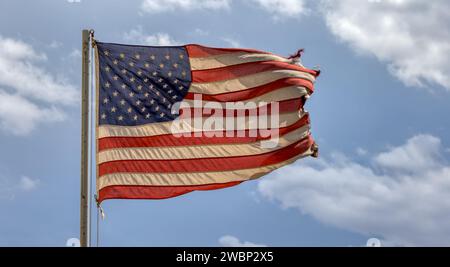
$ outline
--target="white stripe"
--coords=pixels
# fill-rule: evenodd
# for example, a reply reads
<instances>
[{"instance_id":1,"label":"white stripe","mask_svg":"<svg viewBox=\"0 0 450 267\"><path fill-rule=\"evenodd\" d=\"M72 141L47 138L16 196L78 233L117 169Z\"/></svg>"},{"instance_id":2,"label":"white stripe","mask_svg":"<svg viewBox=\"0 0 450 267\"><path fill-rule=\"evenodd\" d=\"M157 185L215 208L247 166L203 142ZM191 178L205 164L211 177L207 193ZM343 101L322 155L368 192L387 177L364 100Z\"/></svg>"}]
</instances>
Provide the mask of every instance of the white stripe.
<instances>
[{"instance_id":1,"label":"white stripe","mask_svg":"<svg viewBox=\"0 0 450 267\"><path fill-rule=\"evenodd\" d=\"M192 70L202 70L229 66L241 64L245 63L265 61L276 61L290 63L292 62L292 60L272 54L258 53L237 52L235 53L229 53L205 57L195 58L190 58L190 65Z\"/></svg>"},{"instance_id":2,"label":"white stripe","mask_svg":"<svg viewBox=\"0 0 450 267\"><path fill-rule=\"evenodd\" d=\"M237 181L243 181L258 178L274 170L291 163L300 158L312 155L311 149L308 149L306 152L288 160L274 165L267 165L262 167L229 171L209 172L172 173L116 173L104 175L98 178L97 181L98 191L107 186L122 185L151 186L186 186L210 184L221 183L225 183Z\"/></svg>"},{"instance_id":3,"label":"white stripe","mask_svg":"<svg viewBox=\"0 0 450 267\"><path fill-rule=\"evenodd\" d=\"M300 98L304 96L308 95L308 91L305 87L299 86L291 86L287 87L281 88L250 99L240 101L230 102L233 103L241 103L245 105L250 104L256 104L256 106L266 105L268 103L279 102L292 99ZM204 106L215 107L221 107L224 109L226 109L229 102L208 101L202 100L201 103L203 108ZM194 107L194 100L188 99L184 99L182 102L190 106L190 107ZM242 107L242 109L249 109L246 107Z\"/></svg>"},{"instance_id":4,"label":"white stripe","mask_svg":"<svg viewBox=\"0 0 450 267\"><path fill-rule=\"evenodd\" d=\"M268 83L284 78L300 78L308 80L312 82L315 82L315 77L308 73L300 71L292 70L273 70L244 76L237 78L221 81L216 82L196 83L192 83L189 89L189 93L214 94L218 94L225 93L234 92L251 88L261 86Z\"/></svg>"},{"instance_id":5,"label":"white stripe","mask_svg":"<svg viewBox=\"0 0 450 267\"><path fill-rule=\"evenodd\" d=\"M190 146L176 146L154 147L135 147L110 149L99 152L98 159L99 164L110 161L125 160L157 160L207 158L212 158L241 156L256 155L271 152L282 148L292 144L308 136L309 132L309 124L286 134L280 137L275 136L269 140L243 144L235 144L231 143L227 144L202 145Z\"/></svg>"},{"instance_id":6,"label":"white stripe","mask_svg":"<svg viewBox=\"0 0 450 267\"><path fill-rule=\"evenodd\" d=\"M201 128L196 128L197 125L203 127L206 120L210 120L210 118L195 118L191 119L182 119L175 121L177 122L172 121L156 123L152 123L136 126L102 125L98 127L98 138L127 136L132 137L153 136L157 135L181 133L189 133L202 132L205 130ZM288 126L294 124L300 117L304 115L299 112L291 112L273 116L279 116L279 125L274 125L270 127L274 129ZM245 122L239 125L238 130L252 130L259 129L258 121L261 117L265 117L269 123L274 119L270 116L249 116L245 118ZM229 130L224 119L222 125L216 125L215 131L220 131ZM241 121L235 118L235 123L241 123ZM180 125L177 129L176 125Z\"/></svg>"}]
</instances>

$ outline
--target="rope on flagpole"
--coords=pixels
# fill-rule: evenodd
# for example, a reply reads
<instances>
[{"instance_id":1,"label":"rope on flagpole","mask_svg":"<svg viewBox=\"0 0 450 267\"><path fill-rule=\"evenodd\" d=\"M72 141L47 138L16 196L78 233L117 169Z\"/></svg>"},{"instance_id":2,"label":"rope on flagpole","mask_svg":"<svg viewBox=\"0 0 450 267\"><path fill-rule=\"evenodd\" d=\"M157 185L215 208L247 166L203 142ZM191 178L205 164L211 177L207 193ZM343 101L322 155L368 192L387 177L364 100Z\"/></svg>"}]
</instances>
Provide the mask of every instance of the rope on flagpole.
<instances>
[{"instance_id":1,"label":"rope on flagpole","mask_svg":"<svg viewBox=\"0 0 450 267\"><path fill-rule=\"evenodd\" d=\"M90 118L89 127L89 131L90 135L89 142L89 157L90 155L89 168L90 181L89 188L89 232L89 246L93 245L92 244L92 208L93 188L94 188L93 184L94 178L93 180L94 174L93 176L94 157L92 156L93 148L93 144L92 135L95 139L95 134L93 134L95 127L95 109L94 104L96 100L94 96L95 88L95 79L93 74L95 69L94 64L95 64L94 59L94 51L95 43L94 34L94 30L90 29L89 32L91 45L90 54L90 101L89 105L90 109L90 113L89 120ZM96 230L98 233L98 228Z\"/></svg>"},{"instance_id":2,"label":"rope on flagpole","mask_svg":"<svg viewBox=\"0 0 450 267\"><path fill-rule=\"evenodd\" d=\"M95 185L95 180L91 179L91 197L93 197L95 201L97 214L96 215L96 241L95 243L98 248L100 241L100 218L103 220L105 216L104 212L98 200L97 194L93 194L92 191ZM97 124L96 123L97 118L96 105L97 100L96 85L96 78L92 78L91 85L92 90L91 91L92 96L91 109L96 112L93 112L92 122L91 125L92 129L96 129ZM97 72L96 65L98 62L93 61L96 60L94 49L96 49L96 41L94 37L94 30L90 30L90 35L92 50L91 56L92 60L91 68L96 70ZM96 174L92 174L92 166L95 166L96 162L94 164L93 160L95 159L91 158L91 176L96 178ZM97 77L99 73L95 73L95 77ZM94 75L91 76L94 77ZM97 151L94 152L97 153ZM92 225L92 220L91 223ZM96 135L95 136L96 139Z\"/></svg>"},{"instance_id":3,"label":"rope on flagpole","mask_svg":"<svg viewBox=\"0 0 450 267\"><path fill-rule=\"evenodd\" d=\"M95 198L97 205L97 224L96 241L96 245L98 248L100 241L100 216L103 221L105 217L105 214L101 205L98 200L98 197L95 193Z\"/></svg>"},{"instance_id":4,"label":"rope on flagpole","mask_svg":"<svg viewBox=\"0 0 450 267\"><path fill-rule=\"evenodd\" d=\"M97 216L96 220L97 218L96 234L96 246L99 247L100 233L100 221L99 216L100 218L100 213L101 209L99 204L98 203L97 201Z\"/></svg>"}]
</instances>

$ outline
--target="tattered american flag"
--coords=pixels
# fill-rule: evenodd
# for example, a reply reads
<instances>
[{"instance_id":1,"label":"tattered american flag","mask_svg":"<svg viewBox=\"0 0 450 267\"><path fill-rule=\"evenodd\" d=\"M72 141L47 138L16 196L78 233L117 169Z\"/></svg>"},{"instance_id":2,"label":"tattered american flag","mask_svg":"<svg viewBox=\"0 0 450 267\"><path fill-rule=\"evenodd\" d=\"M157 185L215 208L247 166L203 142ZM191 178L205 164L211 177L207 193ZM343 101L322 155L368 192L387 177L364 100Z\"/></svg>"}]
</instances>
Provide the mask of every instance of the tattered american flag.
<instances>
[{"instance_id":1,"label":"tattered american flag","mask_svg":"<svg viewBox=\"0 0 450 267\"><path fill-rule=\"evenodd\" d=\"M257 178L300 158L317 153L317 148L310 134L308 113L303 109L306 100L313 91L313 84L320 71L305 68L299 62L300 52L288 58L257 50L213 48L197 45L161 47L126 45L96 42L97 84L97 193L99 202L108 199L159 199L173 197L196 190L210 190L233 186L248 180ZM265 121L278 115L277 125L270 125L269 132L278 134L275 146L262 146L263 141L273 140L274 135L254 134L261 126L250 122L264 116ZM208 119L237 119L230 124L219 121L210 130L203 128ZM228 107L229 103L240 104L257 103L254 109L243 110ZM173 124L177 121L183 125L183 136L174 135ZM211 107L224 108L223 112L213 112ZM200 116L191 119L184 115L193 113ZM200 107L193 104L199 97L202 101ZM277 106L279 112L275 114L276 110L270 108ZM174 106L179 106L181 101L181 108L177 111Z\"/></svg>"}]
</instances>

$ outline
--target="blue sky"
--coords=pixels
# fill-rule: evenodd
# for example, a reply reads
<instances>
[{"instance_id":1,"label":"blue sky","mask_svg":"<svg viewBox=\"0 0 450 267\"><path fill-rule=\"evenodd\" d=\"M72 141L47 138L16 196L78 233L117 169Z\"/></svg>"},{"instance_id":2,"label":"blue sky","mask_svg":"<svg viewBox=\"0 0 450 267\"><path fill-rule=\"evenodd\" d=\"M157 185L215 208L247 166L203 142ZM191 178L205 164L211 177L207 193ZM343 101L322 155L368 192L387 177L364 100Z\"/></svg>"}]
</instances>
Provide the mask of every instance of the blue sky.
<instances>
[{"instance_id":1,"label":"blue sky","mask_svg":"<svg viewBox=\"0 0 450 267\"><path fill-rule=\"evenodd\" d=\"M97 39L106 42L158 45L193 43L222 47L239 46L269 51L282 55L292 54L299 48L305 48L303 63L309 67L320 66L322 73L316 83L316 90L307 105L312 121L312 132L320 147L320 158L302 160L262 178L233 188L207 192L196 192L172 199L157 201L107 200L103 205L107 218L100 222L100 244L104 246L225 246L246 245L291 246L362 246L369 237L377 237L386 245L449 245L450 183L450 129L447 116L450 112L450 64L447 56L450 52L449 7L448 1L390 0L355 1L261 0L238 1L234 0L131 0L127 1L5 0L0 3L0 220L0 246L64 246L67 238L79 236L79 194L81 29L94 28Z\"/></svg>"}]
</instances>

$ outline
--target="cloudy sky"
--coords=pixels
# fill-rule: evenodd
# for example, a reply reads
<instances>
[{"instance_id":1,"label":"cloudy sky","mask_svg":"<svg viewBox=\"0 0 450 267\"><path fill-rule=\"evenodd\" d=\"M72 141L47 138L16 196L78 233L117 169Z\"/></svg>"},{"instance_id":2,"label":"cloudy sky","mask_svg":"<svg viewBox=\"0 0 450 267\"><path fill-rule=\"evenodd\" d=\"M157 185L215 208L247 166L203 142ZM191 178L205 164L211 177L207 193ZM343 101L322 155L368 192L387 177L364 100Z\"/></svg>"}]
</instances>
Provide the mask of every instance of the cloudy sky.
<instances>
[{"instance_id":1,"label":"cloudy sky","mask_svg":"<svg viewBox=\"0 0 450 267\"><path fill-rule=\"evenodd\" d=\"M306 106L312 117L312 132L320 146L321 158L302 160L260 179L233 188L207 192L196 192L168 200L152 201L110 200L103 203L106 219L100 222L100 246L362 246L370 236L379 238L384 245L406 246L425 245L450 245L450 128L448 116L450 112L450 2L446 0L342 0L338 1L282 0L130 0L126 1L86 0L1 0L0 6L0 208L0 246L64 246L69 238L79 236L79 194L81 29L94 28L97 40L136 44L163 45L193 43L223 47L247 47L288 55L304 47L303 63L310 68L318 66L323 71L316 84L316 91Z\"/></svg>"}]
</instances>

